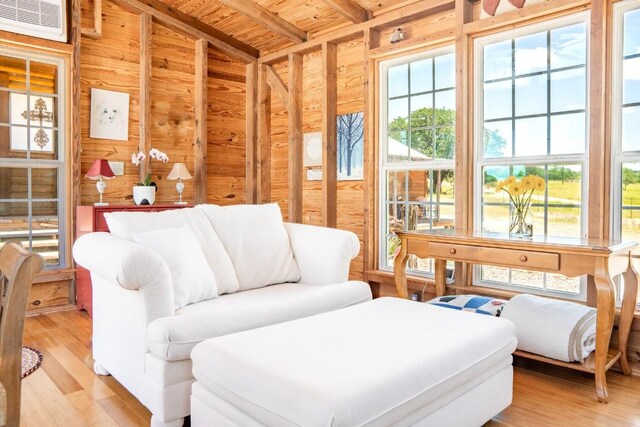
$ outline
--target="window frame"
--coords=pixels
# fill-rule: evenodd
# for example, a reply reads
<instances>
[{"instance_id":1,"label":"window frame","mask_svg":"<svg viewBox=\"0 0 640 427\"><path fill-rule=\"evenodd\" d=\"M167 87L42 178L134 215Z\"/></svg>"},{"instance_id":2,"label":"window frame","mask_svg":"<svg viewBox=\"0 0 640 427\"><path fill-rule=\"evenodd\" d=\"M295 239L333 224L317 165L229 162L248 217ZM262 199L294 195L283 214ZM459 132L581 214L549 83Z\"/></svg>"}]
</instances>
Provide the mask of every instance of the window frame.
<instances>
[{"instance_id":1,"label":"window frame","mask_svg":"<svg viewBox=\"0 0 640 427\"><path fill-rule=\"evenodd\" d=\"M610 180L612 189L618 191L612 191L612 196L610 202L610 232L613 240L622 240L622 199L623 195L622 178L622 164L629 162L640 162L640 149L626 152L622 148L623 87L624 83L623 71L624 67L624 14L631 11L640 10L640 0L634 0L626 2L617 2L613 4L612 23L611 92L611 173ZM618 304L621 304L621 294L618 288ZM640 310L640 299L636 306L636 310ZM620 286L620 280L616 280L616 286ZM638 255L634 254L636 261ZM638 265L638 261L634 262Z\"/></svg>"},{"instance_id":2,"label":"window frame","mask_svg":"<svg viewBox=\"0 0 640 427\"><path fill-rule=\"evenodd\" d=\"M581 12L528 25L515 29L499 32L474 39L473 54L474 63L473 76L474 93L473 116L474 123L473 146L474 171L473 176L473 225L476 230L482 229L482 199L484 183L483 168L494 166L540 166L558 164L580 164L581 170L580 237L587 238L588 227L589 155L588 135L590 106L588 93L589 81L589 39L590 17L589 12ZM520 156L498 157L484 157L484 46L541 32L569 26L584 22L586 29L585 92L585 151L580 154L551 154L527 156ZM572 293L500 282L481 280L481 266L477 265L473 269L473 283L477 286L521 292L525 290L529 293L547 296L553 296L571 300L586 301L586 280L581 277L579 293ZM551 117L548 112L544 117ZM512 111L512 119L516 111ZM546 199L544 204L548 206Z\"/></svg>"},{"instance_id":3,"label":"window frame","mask_svg":"<svg viewBox=\"0 0 640 427\"><path fill-rule=\"evenodd\" d=\"M68 210L67 201L68 194L67 185L68 176L67 165L67 105L68 85L67 76L68 70L66 58L55 54L48 55L44 53L28 51L23 49L0 46L0 56L5 56L26 60L26 90L11 90L7 88L0 88L5 92L10 93L26 94L28 106L30 101L30 96L43 95L57 99L57 126L52 128L57 130L57 148L51 152L57 153L57 159L12 158L0 157L0 166L9 168L38 169L53 169L57 171L57 199L35 199L39 202L57 202L58 230L58 264L45 264L44 270L55 270L67 268L67 250L69 237L67 231ZM58 71L56 79L57 90L55 94L44 94L31 90L30 81L30 62L37 62L49 64L56 66ZM31 226L33 218L32 204L34 200L32 196L31 173L27 172L29 181L27 198L21 199L1 199L2 202L16 202L28 203L28 212L27 219L30 225L28 232L29 250L32 246L33 236ZM29 153L34 152L28 139L27 144L27 150L16 150ZM28 129L27 134L29 139L31 126L24 126Z\"/></svg>"},{"instance_id":4,"label":"window frame","mask_svg":"<svg viewBox=\"0 0 640 427\"><path fill-rule=\"evenodd\" d=\"M409 159L402 162L388 162L387 156L388 148L388 82L387 78L389 68L400 65L413 63L422 60L450 54L454 55L455 62L455 45L447 45L411 54L404 55L379 62L378 77L380 92L378 98L379 105L378 114L379 121L378 126L378 133L379 137L377 147L379 153L378 160L378 192L379 201L377 209L378 220L378 237L377 266L380 271L393 271L393 265L386 266L387 234L387 195L388 186L386 180L387 172L391 170L402 171L431 171L452 169L455 174L455 156L451 159L444 159L436 158L434 153L434 158L430 160L420 160L416 161ZM419 270L410 270L412 275L433 278L435 273ZM410 98L413 95L409 92L406 96ZM435 94L436 90L434 86L431 92ZM411 115L410 106L407 114ZM453 90L457 90L454 83Z\"/></svg>"}]
</instances>

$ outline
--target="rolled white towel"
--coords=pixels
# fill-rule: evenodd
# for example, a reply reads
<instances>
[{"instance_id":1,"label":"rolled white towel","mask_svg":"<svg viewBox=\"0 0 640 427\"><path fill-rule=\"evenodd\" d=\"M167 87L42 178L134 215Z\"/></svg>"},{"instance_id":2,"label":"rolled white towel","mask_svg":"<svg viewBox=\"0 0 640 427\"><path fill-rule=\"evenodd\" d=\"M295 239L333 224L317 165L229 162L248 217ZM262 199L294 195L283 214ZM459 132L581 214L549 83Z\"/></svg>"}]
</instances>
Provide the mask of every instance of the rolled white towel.
<instances>
[{"instance_id":1,"label":"rolled white towel","mask_svg":"<svg viewBox=\"0 0 640 427\"><path fill-rule=\"evenodd\" d=\"M526 294L522 294L514 297L505 304L501 317L510 320L515 324L518 344L518 349L525 351L568 362L582 362L595 348L596 316L596 309L575 303L553 300Z\"/></svg>"}]
</instances>

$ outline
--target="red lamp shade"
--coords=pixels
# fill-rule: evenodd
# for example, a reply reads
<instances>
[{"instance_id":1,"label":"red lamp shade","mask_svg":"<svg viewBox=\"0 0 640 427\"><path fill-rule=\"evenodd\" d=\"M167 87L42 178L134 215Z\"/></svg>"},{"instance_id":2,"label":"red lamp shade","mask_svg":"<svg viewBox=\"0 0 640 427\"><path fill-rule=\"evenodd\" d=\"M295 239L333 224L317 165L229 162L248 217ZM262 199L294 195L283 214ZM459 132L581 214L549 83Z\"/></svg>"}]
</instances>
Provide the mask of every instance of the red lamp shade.
<instances>
[{"instance_id":1,"label":"red lamp shade","mask_svg":"<svg viewBox=\"0 0 640 427\"><path fill-rule=\"evenodd\" d=\"M94 180L105 179L110 179L116 177L109 165L107 159L96 159L87 173L86 177Z\"/></svg>"}]
</instances>

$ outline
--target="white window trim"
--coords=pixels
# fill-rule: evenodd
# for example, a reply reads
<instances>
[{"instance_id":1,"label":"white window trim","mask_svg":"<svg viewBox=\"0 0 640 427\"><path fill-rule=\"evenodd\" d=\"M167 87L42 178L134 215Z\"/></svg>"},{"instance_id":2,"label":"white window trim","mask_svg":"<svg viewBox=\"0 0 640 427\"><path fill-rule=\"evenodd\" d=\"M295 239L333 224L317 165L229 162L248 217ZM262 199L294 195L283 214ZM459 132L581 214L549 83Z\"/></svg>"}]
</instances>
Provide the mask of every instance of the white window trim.
<instances>
[{"instance_id":1,"label":"white window trim","mask_svg":"<svg viewBox=\"0 0 640 427\"><path fill-rule=\"evenodd\" d=\"M588 36L590 19L588 11L525 26L519 28L474 39L474 181L473 191L474 209L474 229L481 230L483 180L482 171L485 166L499 166L547 164L560 163L576 163L581 165L582 180L581 199L581 237L586 238L587 234L588 206L588 168L589 164L588 151L588 132L585 150L584 154L565 155L524 156L515 158L484 158L483 136L484 126L484 99L483 95L484 81L484 65L482 50L486 45L512 39L539 32L580 23L586 23ZM500 283L481 279L480 266L475 266L473 273L473 283L492 288L519 291L525 289L529 292L541 295L552 296L581 301L586 301L586 280L581 280L579 293L576 294L524 286ZM585 69L586 87L589 88L589 37L587 37L587 55ZM589 96L585 98L585 125L587 130L589 125Z\"/></svg>"},{"instance_id":2,"label":"white window trim","mask_svg":"<svg viewBox=\"0 0 640 427\"><path fill-rule=\"evenodd\" d=\"M0 158L0 166L9 167L55 168L58 172L57 190L58 194L56 201L58 205L58 245L59 252L58 265L46 265L44 269L58 269L67 267L67 245L71 242L67 242L67 210L66 201L67 197L66 186L66 155L67 151L66 136L66 96L67 91L66 80L66 59L53 55L49 56L37 53L28 52L18 49L9 49L0 47L0 55L55 65L58 71L57 79L58 115L58 158L53 160L39 159ZM38 96L38 92L12 90L10 92L34 94ZM29 70L27 70L27 84L30 77ZM29 189L28 199L31 199L31 189ZM33 217L29 211L29 221ZM29 234L30 244L33 236Z\"/></svg>"},{"instance_id":3,"label":"white window trim","mask_svg":"<svg viewBox=\"0 0 640 427\"><path fill-rule=\"evenodd\" d=\"M383 244L387 237L386 222L386 205L387 195L386 175L389 170L402 170L406 171L430 169L428 170L455 169L455 159L437 159L424 161L388 162L386 157L388 136L387 100L388 88L387 77L388 69L392 67L438 56L455 53L455 46L448 46L399 57L379 62L379 85L380 89L379 102L379 123L378 136L379 162L378 166L379 174L379 188L378 219L380 217L378 233L378 269L385 271L393 271L393 266L386 267L382 261L386 258L386 244ZM428 277L434 277L432 273L411 270L413 275Z\"/></svg>"}]
</instances>

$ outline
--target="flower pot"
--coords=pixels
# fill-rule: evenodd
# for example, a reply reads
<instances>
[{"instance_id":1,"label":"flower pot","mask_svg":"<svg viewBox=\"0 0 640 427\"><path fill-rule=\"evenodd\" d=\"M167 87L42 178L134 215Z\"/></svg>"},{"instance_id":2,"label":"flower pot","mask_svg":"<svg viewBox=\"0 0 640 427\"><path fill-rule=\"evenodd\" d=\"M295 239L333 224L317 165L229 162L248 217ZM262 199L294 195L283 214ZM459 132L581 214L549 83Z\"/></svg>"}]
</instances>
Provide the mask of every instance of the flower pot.
<instances>
[{"instance_id":1,"label":"flower pot","mask_svg":"<svg viewBox=\"0 0 640 427\"><path fill-rule=\"evenodd\" d=\"M156 186L133 186L133 198L136 205L151 205L155 202Z\"/></svg>"}]
</instances>

